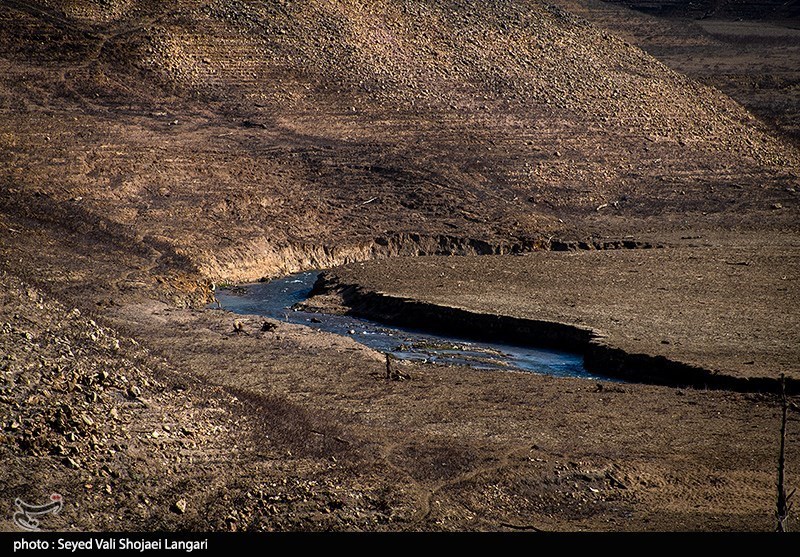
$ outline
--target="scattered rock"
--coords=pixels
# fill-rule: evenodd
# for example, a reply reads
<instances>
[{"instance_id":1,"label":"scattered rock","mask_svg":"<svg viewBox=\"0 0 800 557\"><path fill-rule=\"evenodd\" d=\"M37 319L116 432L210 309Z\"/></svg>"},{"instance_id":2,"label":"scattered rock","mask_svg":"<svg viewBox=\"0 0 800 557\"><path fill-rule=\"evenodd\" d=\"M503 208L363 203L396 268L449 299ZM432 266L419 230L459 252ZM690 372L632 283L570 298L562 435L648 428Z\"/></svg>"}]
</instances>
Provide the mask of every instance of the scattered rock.
<instances>
[{"instance_id":1,"label":"scattered rock","mask_svg":"<svg viewBox=\"0 0 800 557\"><path fill-rule=\"evenodd\" d=\"M80 464L74 459L70 457L67 457L64 461L65 464L69 467L74 469L78 469L80 468Z\"/></svg>"}]
</instances>

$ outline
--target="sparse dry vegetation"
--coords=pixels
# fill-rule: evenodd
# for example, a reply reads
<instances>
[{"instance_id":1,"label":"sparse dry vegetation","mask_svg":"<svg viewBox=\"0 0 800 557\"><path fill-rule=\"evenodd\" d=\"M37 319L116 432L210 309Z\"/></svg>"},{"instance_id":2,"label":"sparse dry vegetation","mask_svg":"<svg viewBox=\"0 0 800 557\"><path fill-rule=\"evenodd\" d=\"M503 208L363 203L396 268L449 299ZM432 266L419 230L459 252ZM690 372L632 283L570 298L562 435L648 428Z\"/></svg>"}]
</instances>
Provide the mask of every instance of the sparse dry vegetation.
<instances>
[{"instance_id":1,"label":"sparse dry vegetation","mask_svg":"<svg viewBox=\"0 0 800 557\"><path fill-rule=\"evenodd\" d=\"M213 300L212 286L357 261L419 255L503 256L494 272L525 267L515 255L555 249L581 273L615 279L613 269L652 250L651 288L683 289L689 309L647 313L647 305L618 292L610 312L546 283L529 305L613 332L626 349L679 360L680 345L650 342L678 325L699 366L714 359L717 372L776 379L768 362L795 362L797 209L800 169L792 119L797 67L791 29L750 18L748 29L717 15L692 24L644 15L616 18L623 8L584 0L489 2L462 0L155 1L7 0L0 5L0 424L0 501L64 494L65 510L43 527L64 529L381 530L774 529L776 407L761 394L632 384L620 389L523 373L473 372L427 364L391 362L351 340L250 316L239 319L204 306ZM762 70L724 45L743 36L772 62ZM486 293L456 285L447 295L466 307ZM758 357L731 352L732 330L747 336L740 346L759 346ZM752 295L758 317L728 330L730 320L748 321L747 304L722 298ZM429 288L450 280L444 259L436 259ZM388 291L404 287L391 265L379 269ZM695 345L685 324L699 315L707 331ZM721 295L705 299L700 283L720 275ZM786 450L786 469L799 470L798 452ZM723 61L714 73L693 55ZM482 265L470 257L458 281ZM506 302L515 296L513 280L504 282ZM591 284L571 279L570 290Z\"/></svg>"}]
</instances>

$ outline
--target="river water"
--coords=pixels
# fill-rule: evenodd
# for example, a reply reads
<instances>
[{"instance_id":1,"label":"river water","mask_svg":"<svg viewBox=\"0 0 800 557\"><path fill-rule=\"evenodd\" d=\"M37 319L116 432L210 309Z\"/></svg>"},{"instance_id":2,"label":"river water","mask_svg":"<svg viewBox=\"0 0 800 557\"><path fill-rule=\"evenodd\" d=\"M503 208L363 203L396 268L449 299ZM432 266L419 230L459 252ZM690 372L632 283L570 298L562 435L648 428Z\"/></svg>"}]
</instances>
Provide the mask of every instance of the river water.
<instances>
[{"instance_id":1,"label":"river water","mask_svg":"<svg viewBox=\"0 0 800 557\"><path fill-rule=\"evenodd\" d=\"M216 294L222 308L238 314L263 316L341 335L346 335L371 348L404 359L425 361L453 365L464 365L479 369L524 371L563 377L578 377L590 379L602 379L585 371L581 354L488 342L480 342L396 327L357 317L304 312L293 309L294 305L307 299L319 273L312 271L292 275L267 282L250 284L229 289L220 289Z\"/></svg>"}]
</instances>

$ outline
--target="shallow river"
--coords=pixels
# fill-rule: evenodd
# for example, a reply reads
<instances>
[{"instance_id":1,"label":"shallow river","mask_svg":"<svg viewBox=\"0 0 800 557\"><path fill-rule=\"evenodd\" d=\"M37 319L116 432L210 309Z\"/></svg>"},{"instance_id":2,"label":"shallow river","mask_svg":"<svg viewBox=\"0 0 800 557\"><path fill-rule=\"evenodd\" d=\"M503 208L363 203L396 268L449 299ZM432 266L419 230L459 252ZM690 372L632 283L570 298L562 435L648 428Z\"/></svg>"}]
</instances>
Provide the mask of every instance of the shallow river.
<instances>
[{"instance_id":1,"label":"shallow river","mask_svg":"<svg viewBox=\"0 0 800 557\"><path fill-rule=\"evenodd\" d=\"M217 292L217 298L224 309L238 314L263 316L347 336L375 350L390 353L401 359L417 360L454 365L465 365L480 369L503 370L518 370L564 377L599 378L589 374L583 366L581 354L487 342L478 342L395 327L356 317L303 312L292 309L295 304L306 300L319 272L304 272L267 282L246 285L229 290L222 289Z\"/></svg>"}]
</instances>

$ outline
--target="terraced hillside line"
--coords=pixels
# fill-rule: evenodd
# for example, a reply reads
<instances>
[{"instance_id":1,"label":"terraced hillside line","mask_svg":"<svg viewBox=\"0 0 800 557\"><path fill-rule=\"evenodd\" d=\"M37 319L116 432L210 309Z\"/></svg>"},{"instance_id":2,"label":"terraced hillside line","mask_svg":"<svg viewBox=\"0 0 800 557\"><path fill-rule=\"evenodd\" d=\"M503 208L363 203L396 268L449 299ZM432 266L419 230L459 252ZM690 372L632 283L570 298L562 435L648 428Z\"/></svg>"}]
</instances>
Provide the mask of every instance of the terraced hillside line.
<instances>
[{"instance_id":1,"label":"terraced hillside line","mask_svg":"<svg viewBox=\"0 0 800 557\"><path fill-rule=\"evenodd\" d=\"M662 244L630 238L587 238L583 240L565 240L552 237L530 237L488 240L460 237L450 234L411 233L387 234L355 243L328 244L318 245L305 243L285 245L273 243L261 238L227 250L219 250L215 255L215 264L201 267L199 271L205 276L228 281L245 282L278 277L302 271L334 267L354 262L399 257L412 257L434 255L458 256L501 255L521 254L534 251L549 250L555 251L659 248Z\"/></svg>"},{"instance_id":2,"label":"terraced hillside line","mask_svg":"<svg viewBox=\"0 0 800 557\"><path fill-rule=\"evenodd\" d=\"M690 2L683 0L672 2L642 2L635 0L559 0L557 4L636 45L668 66L702 83L715 87L736 100L795 145L800 141L800 98L797 94L797 85L800 80L800 9L797 3L774 0L759 2Z\"/></svg>"},{"instance_id":3,"label":"terraced hillside line","mask_svg":"<svg viewBox=\"0 0 800 557\"><path fill-rule=\"evenodd\" d=\"M54 526L87 530L496 530L528 523L552 530L770 529L774 522L775 405L769 395L631 384L615 390L586 381L521 373L487 373L420 363L398 363L413 381L385 381L385 357L353 341L281 322L262 330L263 320L204 309L214 281L268 276L289 269L388 256L372 289L427 303L603 331L609 343L628 353L668 358L744 380L769 380L778 369L797 379L796 269L800 151L724 93L670 69L620 35L544 1L404 0L269 2L242 0L16 0L0 3L0 358L0 496L39 500L43 486L63 493L67 505ZM582 249L637 241L668 249ZM436 252L482 257L418 258ZM509 256L545 247L566 251ZM796 470L800 453L790 452L786 466ZM97 418L113 406L121 418Z\"/></svg>"},{"instance_id":4,"label":"terraced hillside line","mask_svg":"<svg viewBox=\"0 0 800 557\"><path fill-rule=\"evenodd\" d=\"M6 78L0 86L0 145L5 168L2 187L24 201L39 195L57 204L75 204L138 235L166 243L214 278L251 278L276 272L252 254L271 245L348 246L406 234L471 238L495 244L551 236L573 240L597 233L637 237L654 226L673 230L687 225L724 226L735 230L766 226L777 229L796 223L798 153L729 98L684 77L606 31L542 2L409 4L384 0L364 6L344 0L287 5L217 2L166 7L163 3L46 2L48 18L14 4L0 7L1 53Z\"/></svg>"}]
</instances>

